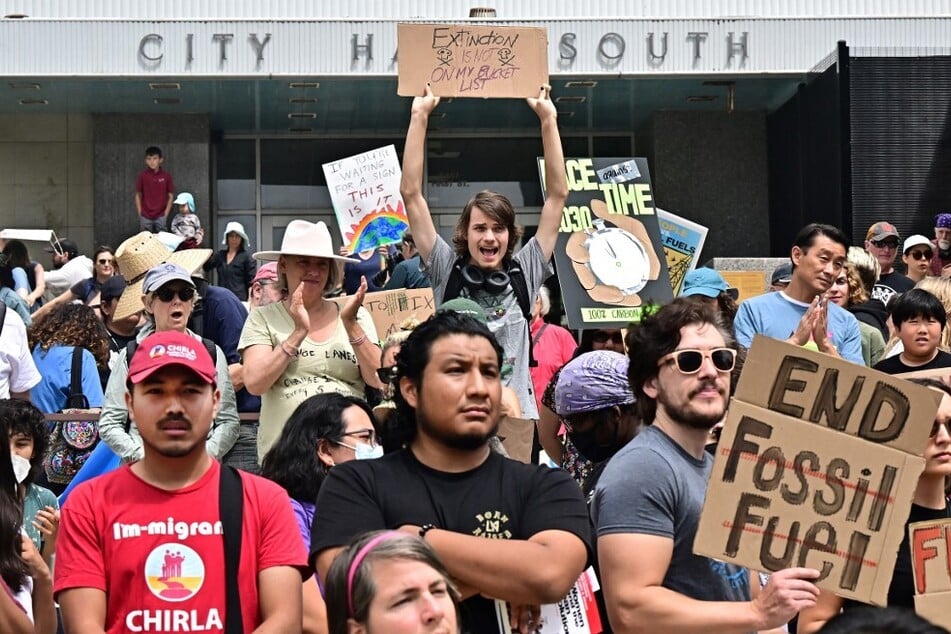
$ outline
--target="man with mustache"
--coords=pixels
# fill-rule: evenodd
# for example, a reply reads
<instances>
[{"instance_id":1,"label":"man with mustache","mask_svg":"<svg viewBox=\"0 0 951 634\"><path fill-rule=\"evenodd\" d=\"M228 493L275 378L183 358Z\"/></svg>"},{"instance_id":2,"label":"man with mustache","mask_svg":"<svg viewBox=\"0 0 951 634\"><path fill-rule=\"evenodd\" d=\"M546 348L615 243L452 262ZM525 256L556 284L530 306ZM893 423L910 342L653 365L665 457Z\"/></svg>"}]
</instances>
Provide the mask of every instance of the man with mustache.
<instances>
[{"instance_id":1,"label":"man with mustache","mask_svg":"<svg viewBox=\"0 0 951 634\"><path fill-rule=\"evenodd\" d=\"M825 295L840 272L846 260L848 241L841 229L826 224L812 223L800 230L794 241L790 255L793 268L790 282L784 290L755 297L742 302L734 322L736 340L742 346L748 349L755 334L761 334L800 346L804 346L860 364L864 363L861 346L861 332L856 318L850 312L827 300Z\"/></svg>"},{"instance_id":2,"label":"man with mustache","mask_svg":"<svg viewBox=\"0 0 951 634\"><path fill-rule=\"evenodd\" d=\"M524 634L538 626L536 606L562 600L588 561L589 520L579 487L563 471L516 462L490 450L489 443L500 421L502 348L485 325L471 316L442 309L411 332L397 355L396 425L387 430L393 445L405 447L376 460L352 461L333 467L321 487L312 528L311 563L324 580L334 558L352 538L366 531L382 529L401 530L421 537L436 551L463 594L460 610L463 633L501 634L516 626Z\"/></svg>"},{"instance_id":3,"label":"man with mustache","mask_svg":"<svg viewBox=\"0 0 951 634\"><path fill-rule=\"evenodd\" d=\"M220 402L215 364L202 342L183 332L168 330L152 334L141 341L129 364L126 404L143 440L143 459L82 484L75 488L61 514L54 588L67 632L183 631L223 631L224 619L235 620L226 605L237 605L244 631L301 632L302 616L302 578L309 578L304 545L300 539L288 539L298 531L285 490L268 480L220 466L205 449L208 432ZM239 564L236 589L240 602L226 602L226 567L223 540L241 527ZM232 524L220 510L225 507L242 509ZM175 565L168 566L169 551L175 552Z\"/></svg>"},{"instance_id":4,"label":"man with mustache","mask_svg":"<svg viewBox=\"0 0 951 634\"><path fill-rule=\"evenodd\" d=\"M736 359L736 346L728 329L712 308L680 297L633 327L628 336L629 363L628 376L645 428L609 461L594 491L591 509L596 531L601 583L611 626L616 634L635 632L751 632L785 625L801 608L814 605L818 590L810 580L819 577L818 571L797 567L776 572L753 600L746 569L693 554L693 544L713 460L705 450L708 431L724 417L729 398L731 375Z\"/></svg>"}]
</instances>

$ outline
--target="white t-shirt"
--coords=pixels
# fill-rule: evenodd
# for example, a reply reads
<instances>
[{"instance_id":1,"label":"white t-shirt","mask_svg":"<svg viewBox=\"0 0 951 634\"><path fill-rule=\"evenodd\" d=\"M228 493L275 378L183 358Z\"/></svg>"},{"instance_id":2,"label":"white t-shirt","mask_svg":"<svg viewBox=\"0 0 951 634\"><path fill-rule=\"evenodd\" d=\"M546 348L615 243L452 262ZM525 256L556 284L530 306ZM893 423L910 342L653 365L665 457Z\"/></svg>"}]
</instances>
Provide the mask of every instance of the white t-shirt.
<instances>
[{"instance_id":1,"label":"white t-shirt","mask_svg":"<svg viewBox=\"0 0 951 634\"><path fill-rule=\"evenodd\" d=\"M10 398L11 392L26 392L38 384L42 379L36 367L29 349L25 325L19 315L14 310L7 308L3 326L0 332L0 398Z\"/></svg>"}]
</instances>

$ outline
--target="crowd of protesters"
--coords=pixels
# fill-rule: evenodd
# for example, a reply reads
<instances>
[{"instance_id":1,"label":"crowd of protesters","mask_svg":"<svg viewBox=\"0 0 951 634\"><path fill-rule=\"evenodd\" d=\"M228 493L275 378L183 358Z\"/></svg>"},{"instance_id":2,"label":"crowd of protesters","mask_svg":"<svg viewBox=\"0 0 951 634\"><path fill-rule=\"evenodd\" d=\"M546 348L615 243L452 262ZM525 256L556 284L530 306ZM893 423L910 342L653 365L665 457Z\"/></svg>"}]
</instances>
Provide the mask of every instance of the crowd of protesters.
<instances>
[{"instance_id":1,"label":"crowd of protesters","mask_svg":"<svg viewBox=\"0 0 951 634\"><path fill-rule=\"evenodd\" d=\"M546 86L527 104L538 117L544 154L546 195L535 235L521 246L515 209L502 194L479 191L463 209L450 244L437 233L422 187L427 122L440 101L428 89L412 102L400 187L410 225L397 248L351 254L334 249L328 226L299 219L288 224L279 250L255 252L242 224L229 221L217 249L207 248L192 194L176 193L159 148L149 147L134 197L142 231L113 248L99 245L90 261L70 239L54 240L52 271L32 261L23 241L7 240L0 260L0 440L10 444L0 463L0 623L10 632L228 631L370 633L436 632L481 634L541 631L542 606L560 602L590 565L600 582L597 600L604 632L838 632L870 622L891 631L938 631L915 621L907 539L902 543L889 595L890 610L870 611L815 586L820 571L798 566L766 575L694 554L693 546L713 459L707 447L723 423L747 347L761 334L893 374L951 367L950 282L951 214L937 215L934 240L916 234L903 241L891 222L873 223L859 249L835 226L810 223L792 241L788 262L772 273L767 293L742 301L718 271L701 267L687 274L678 298L647 311L638 324L573 332L545 320L553 305L547 281L568 189L554 103ZM942 393L909 521L949 517L946 486L951 475L951 389L941 380L922 383ZM437 313L382 339L363 303L369 290L432 287ZM535 420L537 446L548 465L510 459L496 433L503 415ZM899 254L908 274L894 269Z\"/></svg>"}]
</instances>

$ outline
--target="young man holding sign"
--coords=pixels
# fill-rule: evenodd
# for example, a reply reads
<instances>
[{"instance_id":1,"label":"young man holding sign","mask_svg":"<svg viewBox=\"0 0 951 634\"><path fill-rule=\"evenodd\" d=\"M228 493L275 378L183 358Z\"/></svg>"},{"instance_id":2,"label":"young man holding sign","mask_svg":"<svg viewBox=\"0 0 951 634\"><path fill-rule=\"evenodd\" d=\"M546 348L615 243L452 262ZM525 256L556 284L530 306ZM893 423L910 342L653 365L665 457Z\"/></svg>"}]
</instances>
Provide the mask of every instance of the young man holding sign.
<instances>
[{"instance_id":1,"label":"young man holding sign","mask_svg":"<svg viewBox=\"0 0 951 634\"><path fill-rule=\"evenodd\" d=\"M761 334L799 346L809 346L821 352L840 357L853 363L864 364L861 347L861 332L856 318L846 310L827 300L826 294L845 263L848 244L845 234L839 229L830 225L813 223L803 228L796 237L790 255L793 266L791 281L785 289L775 293L768 293L745 301L741 304L734 323L737 342L748 349L755 334Z\"/></svg>"},{"instance_id":2,"label":"young man holding sign","mask_svg":"<svg viewBox=\"0 0 951 634\"><path fill-rule=\"evenodd\" d=\"M627 335L630 354L629 378L643 422L648 426L610 460L596 488L591 510L597 533L597 547L606 605L613 632L747 632L785 625L800 609L814 605L818 589L811 582L820 572L800 567L777 571L752 601L746 569L693 554L693 543L714 459L704 450L709 430L725 416L736 352L731 334L711 308L680 298L645 319Z\"/></svg>"},{"instance_id":3,"label":"young man holding sign","mask_svg":"<svg viewBox=\"0 0 951 634\"><path fill-rule=\"evenodd\" d=\"M557 112L549 94L550 86L542 87L539 98L526 100L540 119L546 172L546 197L535 236L513 255L514 247L521 233L512 204L504 195L487 191L476 194L465 206L456 227L452 247L438 235L423 193L423 168L428 118L439 102L427 84L424 96L414 98L404 151L401 191L415 243L431 281L436 305L458 296L471 298L484 309L490 329L504 349L503 367L512 367L512 373L502 379L518 393L523 417L533 419L539 418L529 372L530 347L529 328L531 304L540 286L552 273L551 260L568 191L563 152L557 124Z\"/></svg>"}]
</instances>

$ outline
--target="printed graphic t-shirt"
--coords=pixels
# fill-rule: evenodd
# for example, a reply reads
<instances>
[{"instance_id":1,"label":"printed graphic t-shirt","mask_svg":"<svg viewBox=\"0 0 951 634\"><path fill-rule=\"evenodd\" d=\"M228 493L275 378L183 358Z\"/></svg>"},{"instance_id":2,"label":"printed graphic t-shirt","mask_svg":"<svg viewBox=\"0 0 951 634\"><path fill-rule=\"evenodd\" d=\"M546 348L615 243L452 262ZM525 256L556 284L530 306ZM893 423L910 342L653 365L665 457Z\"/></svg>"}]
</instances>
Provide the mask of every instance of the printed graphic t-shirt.
<instances>
[{"instance_id":1,"label":"printed graphic t-shirt","mask_svg":"<svg viewBox=\"0 0 951 634\"><path fill-rule=\"evenodd\" d=\"M176 491L165 491L145 483L126 466L76 487L63 509L58 542L54 593L81 586L103 590L107 595L106 632L114 633L133 631L170 632L223 632L225 613L224 552L218 501L220 466L216 462L196 483ZM270 481L241 472L244 502L241 553L238 581L244 628L250 633L259 623L257 572L275 566L295 566L307 578L306 555L285 490Z\"/></svg>"}]
</instances>

